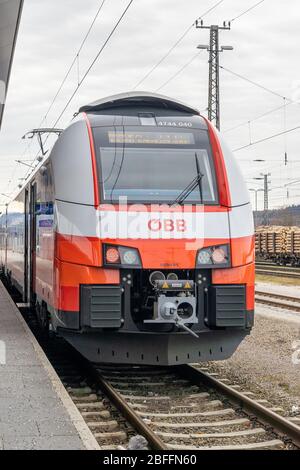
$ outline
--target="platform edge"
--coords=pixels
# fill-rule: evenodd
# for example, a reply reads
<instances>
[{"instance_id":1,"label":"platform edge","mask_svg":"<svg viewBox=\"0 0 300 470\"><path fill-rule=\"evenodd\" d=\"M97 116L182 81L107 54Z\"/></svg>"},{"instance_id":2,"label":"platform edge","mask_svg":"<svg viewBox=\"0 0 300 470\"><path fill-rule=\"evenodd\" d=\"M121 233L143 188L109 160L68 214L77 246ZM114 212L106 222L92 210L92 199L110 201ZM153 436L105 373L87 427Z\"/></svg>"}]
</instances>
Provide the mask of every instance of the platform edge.
<instances>
[{"instance_id":1,"label":"platform edge","mask_svg":"<svg viewBox=\"0 0 300 470\"><path fill-rule=\"evenodd\" d=\"M71 421L75 427L81 440L86 450L101 450L101 448L76 406L67 392L64 386L50 362L33 334L21 314L2 282L0 280L1 289L6 295L17 317L26 333L27 334L32 345L47 374L56 393L70 417Z\"/></svg>"}]
</instances>

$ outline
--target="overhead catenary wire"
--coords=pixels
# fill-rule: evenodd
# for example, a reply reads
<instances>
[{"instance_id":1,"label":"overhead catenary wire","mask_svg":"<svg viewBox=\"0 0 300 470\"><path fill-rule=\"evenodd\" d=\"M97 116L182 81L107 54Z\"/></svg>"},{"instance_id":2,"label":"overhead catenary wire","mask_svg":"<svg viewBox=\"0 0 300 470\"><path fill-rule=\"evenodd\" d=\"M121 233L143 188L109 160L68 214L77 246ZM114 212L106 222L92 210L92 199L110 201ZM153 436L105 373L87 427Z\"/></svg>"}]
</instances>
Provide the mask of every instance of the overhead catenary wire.
<instances>
[{"instance_id":1,"label":"overhead catenary wire","mask_svg":"<svg viewBox=\"0 0 300 470\"><path fill-rule=\"evenodd\" d=\"M79 48L74 57L58 89L53 98L47 111L41 121L38 127L38 128L41 127L42 123L46 120L53 106L69 75L75 63L79 66L79 56L97 20L103 8L106 1L107 0L101 0L100 5L95 15L92 20L90 25L81 43ZM79 73L78 69L76 73Z\"/></svg>"},{"instance_id":2,"label":"overhead catenary wire","mask_svg":"<svg viewBox=\"0 0 300 470\"><path fill-rule=\"evenodd\" d=\"M274 178L274 174L275 174L279 172L281 176L281 174L285 167L283 162L282 161L276 161L277 165L272 165L270 169L270 164L273 161L269 161L265 164L259 167L259 170L262 172L272 171L272 179ZM290 166L292 163L293 167L293 170L297 168L299 168L299 160L294 160L289 162ZM247 174L249 178L251 174L256 174L258 170L256 166L251 169L249 169L247 173Z\"/></svg>"},{"instance_id":3,"label":"overhead catenary wire","mask_svg":"<svg viewBox=\"0 0 300 470\"><path fill-rule=\"evenodd\" d=\"M272 110L262 114L256 118L249 120L230 129L231 130L238 128L244 125L247 125L249 130L249 136L250 144L246 145L248 147L258 143L260 141L252 142L251 127L252 122L276 111L284 108L285 118L285 123L286 121L286 110L287 106L293 103L295 104L298 103L265 86L258 83L240 74L234 72L225 67L220 65L219 67L228 72L268 92L284 100L284 104L273 109ZM191 59L178 70L155 91L158 91L162 89L181 73L196 59L197 55L194 55ZM265 0L261 0L250 7L235 17L231 19L231 22L236 20L240 18L248 13L261 4ZM283 134L286 140L286 124L285 126ZM287 153L285 150L285 160L287 160ZM237 151L247 147L242 148L235 150ZM289 101L289 103L286 102Z\"/></svg>"},{"instance_id":4,"label":"overhead catenary wire","mask_svg":"<svg viewBox=\"0 0 300 470\"><path fill-rule=\"evenodd\" d=\"M140 86L156 69L160 66L173 51L183 40L187 35L194 27L196 23L196 21L194 21L184 32L179 38L171 47L161 58L137 83L133 88L133 90L134 90ZM219 0L219 1L207 10L201 15L198 18L198 20L203 18L225 1L226 0Z\"/></svg>"},{"instance_id":5,"label":"overhead catenary wire","mask_svg":"<svg viewBox=\"0 0 300 470\"><path fill-rule=\"evenodd\" d=\"M196 22L194 22L185 32L179 39L169 50L160 60L138 83L134 88L135 89L145 80L148 78L148 77L170 54L179 44L193 27L195 26ZM189 62L182 67L173 75L162 85L156 91L161 89L164 87L183 71L196 57L195 55ZM230 20L230 23L234 21L243 16L261 4L266 0L262 0L244 11L240 14ZM214 9L220 5L223 1L220 1L205 12L197 20L201 19Z\"/></svg>"},{"instance_id":6,"label":"overhead catenary wire","mask_svg":"<svg viewBox=\"0 0 300 470\"><path fill-rule=\"evenodd\" d=\"M247 126L249 122L252 123L266 116L274 113L277 111L281 110L285 107L289 106L290 105L295 103L291 102L290 102L283 105L278 106L268 111L261 114L256 117L240 123L230 128L226 129L222 131L223 134L226 133L233 131L241 127Z\"/></svg>"},{"instance_id":7,"label":"overhead catenary wire","mask_svg":"<svg viewBox=\"0 0 300 470\"><path fill-rule=\"evenodd\" d=\"M77 64L77 68L78 84L79 82L79 57L82 50L100 14L105 4L106 0L102 0L98 9L85 35L76 54L67 71L54 97L50 105L39 126L40 127L42 123L46 120L53 106L63 87L73 68L76 62Z\"/></svg>"},{"instance_id":8,"label":"overhead catenary wire","mask_svg":"<svg viewBox=\"0 0 300 470\"><path fill-rule=\"evenodd\" d=\"M288 148L287 137L287 133L284 133L284 159L285 167L288 163L288 153L287 146ZM283 121L284 131L286 131L287 125L287 117L286 108L287 104L286 102L286 98L284 98L283 113Z\"/></svg>"},{"instance_id":9,"label":"overhead catenary wire","mask_svg":"<svg viewBox=\"0 0 300 470\"><path fill-rule=\"evenodd\" d=\"M152 74L162 63L171 53L182 41L193 27L194 27L194 23L190 26L189 26L176 42L160 60L149 70L143 78L139 80L139 81L133 88L134 91L137 88Z\"/></svg>"},{"instance_id":10,"label":"overhead catenary wire","mask_svg":"<svg viewBox=\"0 0 300 470\"><path fill-rule=\"evenodd\" d=\"M293 132L300 129L300 125L299 125L295 127L266 137L253 142L246 145L240 147L236 149L234 149L234 152L236 152L261 143L272 139L278 137L282 136L289 133Z\"/></svg>"},{"instance_id":11,"label":"overhead catenary wire","mask_svg":"<svg viewBox=\"0 0 300 470\"><path fill-rule=\"evenodd\" d=\"M199 56L200 52L199 50L197 53L193 55L194 56L178 70L166 81L158 88L155 91L157 92L161 90L175 78L184 71L187 67L193 63L195 59Z\"/></svg>"},{"instance_id":12,"label":"overhead catenary wire","mask_svg":"<svg viewBox=\"0 0 300 470\"><path fill-rule=\"evenodd\" d=\"M104 42L91 63L78 83L75 89L68 100L63 109L60 113L52 127L55 128L67 109L73 99L84 81L95 64L103 51L104 50L126 14L128 10L134 1L135 0L130 0L126 7L112 29ZM48 135L44 142L48 141L49 135Z\"/></svg>"},{"instance_id":13,"label":"overhead catenary wire","mask_svg":"<svg viewBox=\"0 0 300 470\"><path fill-rule=\"evenodd\" d=\"M276 92L263 85L259 84L248 78L229 69L225 67L220 65L219 67L236 76L252 84L253 85L258 87L284 100L284 104L276 107L271 110L261 114L253 119L249 119L237 125L223 131L223 133L229 132L237 129L244 126L249 126L255 121L284 108L286 114L286 109L288 105L295 104L299 104L293 100L283 96ZM186 63L179 69L167 80L159 87L154 91L159 91L163 88L184 71L198 56L201 53L199 52L192 56L187 63Z\"/></svg>"},{"instance_id":14,"label":"overhead catenary wire","mask_svg":"<svg viewBox=\"0 0 300 470\"><path fill-rule=\"evenodd\" d=\"M71 102L77 93L82 84L83 83L95 64L112 37L128 11L134 1L135 0L130 0L126 7L112 29L91 63L80 80L77 86L59 115L54 124L53 127L56 127L61 118L64 114Z\"/></svg>"},{"instance_id":15,"label":"overhead catenary wire","mask_svg":"<svg viewBox=\"0 0 300 470\"><path fill-rule=\"evenodd\" d=\"M228 70L221 66L225 70L234 74L240 78L242 78L255 85L268 91L273 94L284 99L285 104L277 107L253 119L245 121L245 122L225 131L226 133L243 125L249 125L254 121L283 108L286 113L286 107L293 103L293 101L263 86L247 78ZM158 91L163 88L174 79L184 71L196 58L199 53L197 53L185 64L174 74L155 91ZM255 142L251 142L251 137L250 140L250 144L246 146L236 149L236 151L255 145L266 140L269 140L276 137L281 135L285 135L289 132L295 131L298 127L288 130L287 130L285 125L284 132L273 135ZM236 20L259 5L263 1L260 1L254 5L250 8L246 10L241 14L231 20L232 21ZM74 64L77 60L77 66L78 64L78 55L76 55ZM78 89L80 86L80 76L78 79ZM217 2L219 3L210 9L214 8L223 2ZM194 24L188 29L190 30L194 25ZM45 115L46 117L49 113ZM172 50L174 50L175 46ZM172 52L170 49L170 53ZM169 55L168 53L166 57Z\"/></svg>"},{"instance_id":16,"label":"overhead catenary wire","mask_svg":"<svg viewBox=\"0 0 300 470\"><path fill-rule=\"evenodd\" d=\"M84 81L95 64L112 37L128 11L134 0L130 0L126 7L120 16L112 29L96 55L86 71L83 76L78 83L74 91L68 100L63 109L60 113L52 127L54 129L66 111L68 107L78 91ZM26 180L34 170L29 169L25 176ZM35 162L39 155L38 151L34 160ZM49 133L46 138L44 143L46 143L49 137ZM75 62L76 64L77 57L76 53Z\"/></svg>"},{"instance_id":17,"label":"overhead catenary wire","mask_svg":"<svg viewBox=\"0 0 300 470\"><path fill-rule=\"evenodd\" d=\"M218 67L233 75L241 79L250 83L255 86L260 88L282 99L285 99L289 101L290 102L296 102L286 96L284 96L277 92L269 88L264 85L262 85L244 76L229 69L228 68L221 65Z\"/></svg>"},{"instance_id":18,"label":"overhead catenary wire","mask_svg":"<svg viewBox=\"0 0 300 470\"><path fill-rule=\"evenodd\" d=\"M87 31L82 40L80 46L75 55L69 67L52 100L45 114L41 120L38 126L39 129L46 120L58 97L72 70L75 64L77 63L77 74L79 78L79 56L82 51L85 44L88 39L93 28L103 8L105 3L108 0L101 0L98 8L89 26ZM27 145L24 151L20 157L20 161L25 156L30 149L32 145L33 141L31 140ZM17 168L19 164L14 166L13 172L11 178L10 176L8 187L9 187L14 178ZM30 172L29 169L26 174L26 178ZM37 159L34 157L33 162Z\"/></svg>"},{"instance_id":19,"label":"overhead catenary wire","mask_svg":"<svg viewBox=\"0 0 300 470\"><path fill-rule=\"evenodd\" d=\"M248 78L227 68L223 66L219 65L220 68L241 79L255 86L260 88L269 93L283 100L283 104L267 112L262 114L255 118L244 122L240 124L224 131L227 132L234 130L245 125L249 126L249 130L251 127L251 123L259 119L275 112L282 109L284 110L284 132L281 134L285 136L285 161L287 161L287 147L286 134L289 132L286 132L286 109L288 105L295 104L300 104L292 99L286 97L275 91ZM250 143L248 146L252 145L251 138L250 139Z\"/></svg>"},{"instance_id":20,"label":"overhead catenary wire","mask_svg":"<svg viewBox=\"0 0 300 470\"><path fill-rule=\"evenodd\" d=\"M236 16L230 20L231 23L235 21L248 13L257 7L265 1L266 0L260 0L260 1L256 3Z\"/></svg>"}]
</instances>

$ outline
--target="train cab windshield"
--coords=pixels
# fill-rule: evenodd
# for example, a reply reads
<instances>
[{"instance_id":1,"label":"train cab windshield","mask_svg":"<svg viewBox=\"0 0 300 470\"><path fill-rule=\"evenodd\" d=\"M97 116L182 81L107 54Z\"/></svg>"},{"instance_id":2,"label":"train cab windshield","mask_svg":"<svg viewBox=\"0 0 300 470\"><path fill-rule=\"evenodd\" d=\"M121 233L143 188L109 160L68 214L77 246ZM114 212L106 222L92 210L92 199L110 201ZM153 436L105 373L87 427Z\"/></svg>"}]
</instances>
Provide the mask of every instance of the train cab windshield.
<instances>
[{"instance_id":1,"label":"train cab windshield","mask_svg":"<svg viewBox=\"0 0 300 470\"><path fill-rule=\"evenodd\" d=\"M99 188L103 202L118 203L121 197L126 197L128 202L135 203L172 203L195 178L200 171L202 176L201 181L201 192L197 185L184 201L189 204L216 204L218 197L214 167L208 135L206 131L198 129L177 129L150 127L131 127L115 126L106 128L102 127L93 128L97 158Z\"/></svg>"}]
</instances>

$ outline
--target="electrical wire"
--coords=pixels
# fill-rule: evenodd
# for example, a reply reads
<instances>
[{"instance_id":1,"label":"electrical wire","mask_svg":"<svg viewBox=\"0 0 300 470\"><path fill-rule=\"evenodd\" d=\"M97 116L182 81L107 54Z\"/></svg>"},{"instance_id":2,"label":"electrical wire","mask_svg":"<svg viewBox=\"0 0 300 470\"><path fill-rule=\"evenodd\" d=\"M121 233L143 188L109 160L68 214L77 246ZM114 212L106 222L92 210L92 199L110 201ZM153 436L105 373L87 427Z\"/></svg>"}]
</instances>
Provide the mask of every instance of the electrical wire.
<instances>
[{"instance_id":1,"label":"electrical wire","mask_svg":"<svg viewBox=\"0 0 300 470\"><path fill-rule=\"evenodd\" d=\"M180 74L199 56L200 52L198 51L187 63L178 70L177 70L175 74L174 74L165 82L158 88L154 91L158 92L159 91L172 81L175 78Z\"/></svg>"},{"instance_id":2,"label":"electrical wire","mask_svg":"<svg viewBox=\"0 0 300 470\"><path fill-rule=\"evenodd\" d=\"M288 149L287 134L285 133L284 136L284 157L285 167L288 163ZM284 128L284 129L286 132L287 124L287 120L286 107L287 105L285 97L284 99L283 118L284 124L283 122Z\"/></svg>"},{"instance_id":3,"label":"electrical wire","mask_svg":"<svg viewBox=\"0 0 300 470\"><path fill-rule=\"evenodd\" d=\"M237 77L252 84L253 85L262 89L282 99L285 99L289 101L290 102L294 102L292 99L288 98L273 90L250 79L227 68L223 66L219 65L219 69L220 68Z\"/></svg>"},{"instance_id":4,"label":"electrical wire","mask_svg":"<svg viewBox=\"0 0 300 470\"><path fill-rule=\"evenodd\" d=\"M70 104L73 99L77 93L82 84L85 80L91 70L104 50L120 24L134 1L135 0L130 0L126 7L119 18L111 31L104 42L93 60L84 74L82 78L79 82L76 88L68 100L66 104L56 120L53 126L55 128L58 123Z\"/></svg>"},{"instance_id":5,"label":"electrical wire","mask_svg":"<svg viewBox=\"0 0 300 470\"><path fill-rule=\"evenodd\" d=\"M49 114L56 100L66 81L73 67L76 62L78 63L79 56L92 30L96 21L98 18L104 6L106 0L102 0L100 5L89 27L87 32L84 37L78 50L63 79L50 105L48 109L39 126L39 128L44 121L45 121Z\"/></svg>"},{"instance_id":6,"label":"electrical wire","mask_svg":"<svg viewBox=\"0 0 300 470\"><path fill-rule=\"evenodd\" d=\"M47 118L56 100L60 93L76 62L78 63L79 56L93 28L105 4L106 0L101 0L100 5L97 10L96 14L95 14L85 35L75 56L68 69L64 77L53 98L47 111L43 117L38 127L39 129ZM33 141L31 140L27 145L25 149L20 158L20 161L25 156L30 149L32 145ZM10 181L12 181L16 172L16 166L15 164L13 171ZM26 174L26 178L30 170L28 170ZM34 162L37 157L32 161Z\"/></svg>"},{"instance_id":7,"label":"electrical wire","mask_svg":"<svg viewBox=\"0 0 300 470\"><path fill-rule=\"evenodd\" d=\"M278 137L292 132L300 129L300 125L293 128L280 132L259 140L253 142L238 148L233 151L236 152L241 150L258 144L272 139Z\"/></svg>"},{"instance_id":8,"label":"electrical wire","mask_svg":"<svg viewBox=\"0 0 300 470\"><path fill-rule=\"evenodd\" d=\"M173 51L182 41L187 35L194 27L196 23L196 21L189 26L179 38L171 47L154 66L141 78L133 88L134 91L137 87L138 87L157 69ZM208 14L216 8L226 0L220 0L214 5L203 13L198 19L202 19Z\"/></svg>"},{"instance_id":9,"label":"electrical wire","mask_svg":"<svg viewBox=\"0 0 300 470\"><path fill-rule=\"evenodd\" d=\"M295 104L292 102L290 102L284 105L278 106L254 118L247 121L243 121L243 122L225 130L221 132L223 133L227 133L249 124L249 122L252 123L264 117L282 109L292 104Z\"/></svg>"},{"instance_id":10,"label":"electrical wire","mask_svg":"<svg viewBox=\"0 0 300 470\"><path fill-rule=\"evenodd\" d=\"M264 2L266 0L260 0L260 1L250 7L235 17L230 20L231 23L236 20L240 18L248 13Z\"/></svg>"},{"instance_id":11,"label":"electrical wire","mask_svg":"<svg viewBox=\"0 0 300 470\"><path fill-rule=\"evenodd\" d=\"M105 49L111 38L117 29L119 25L125 16L130 7L135 0L130 0L126 7L123 11L121 15L99 50L93 60L89 66L81 79L78 83L74 91L68 100L52 127L55 128L67 109L73 99L84 81L95 64L103 51ZM49 133L44 142L45 145L49 137ZM36 160L39 153L38 151L35 160Z\"/></svg>"},{"instance_id":12,"label":"electrical wire","mask_svg":"<svg viewBox=\"0 0 300 470\"><path fill-rule=\"evenodd\" d=\"M125 16L130 7L135 0L130 0L126 7L112 29L93 60L81 79L78 83L76 88L68 100L66 104L53 125L52 128L55 128L58 123L64 114L82 84L97 61L104 49L105 49L111 38L117 29L119 25ZM30 168L25 175L25 179L28 179L35 169L34 167L31 171ZM35 157L34 161L36 161L39 155L39 151ZM50 134L49 133L44 142L44 145L48 139ZM76 57L77 59L77 54Z\"/></svg>"},{"instance_id":13,"label":"electrical wire","mask_svg":"<svg viewBox=\"0 0 300 470\"><path fill-rule=\"evenodd\" d=\"M137 89L163 62L172 52L182 41L193 27L194 27L195 23L194 23L188 27L182 35L176 42L160 60L149 70L143 78L139 80L139 81L133 88L133 90Z\"/></svg>"},{"instance_id":14,"label":"electrical wire","mask_svg":"<svg viewBox=\"0 0 300 470\"><path fill-rule=\"evenodd\" d=\"M167 53L166 55L162 57L162 58L145 76L134 88L134 89L142 83L170 54L177 46L187 34L194 26L196 22L194 22L185 32L183 36L175 43ZM187 64L180 69L168 80L160 87L155 91L162 89L165 86L184 70L193 60L192 58ZM241 17L255 8L265 1L266 0L259 0L261 1L257 3L240 14L231 20L230 19L230 23L231 23ZM208 10L201 16L198 18L201 19L211 11L221 4L222 0Z\"/></svg>"},{"instance_id":15,"label":"electrical wire","mask_svg":"<svg viewBox=\"0 0 300 470\"><path fill-rule=\"evenodd\" d=\"M207 10L201 15L198 18L198 20L200 20L204 18L206 16L212 11L217 8L220 4L221 4L226 0L221 0L219 1Z\"/></svg>"}]
</instances>

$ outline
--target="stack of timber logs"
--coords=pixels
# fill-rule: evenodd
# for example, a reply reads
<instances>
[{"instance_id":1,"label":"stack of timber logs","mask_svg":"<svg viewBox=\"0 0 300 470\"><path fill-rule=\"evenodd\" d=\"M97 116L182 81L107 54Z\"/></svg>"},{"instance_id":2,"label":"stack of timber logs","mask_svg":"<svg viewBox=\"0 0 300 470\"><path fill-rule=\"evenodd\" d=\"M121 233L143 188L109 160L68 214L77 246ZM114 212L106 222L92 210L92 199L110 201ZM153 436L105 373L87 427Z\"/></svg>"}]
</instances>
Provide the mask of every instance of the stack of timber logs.
<instances>
[{"instance_id":1,"label":"stack of timber logs","mask_svg":"<svg viewBox=\"0 0 300 470\"><path fill-rule=\"evenodd\" d=\"M300 227L292 226L293 227L285 226L261 226L256 229L255 245L256 253L275 254L287 254L285 255L295 254L300 255Z\"/></svg>"}]
</instances>

